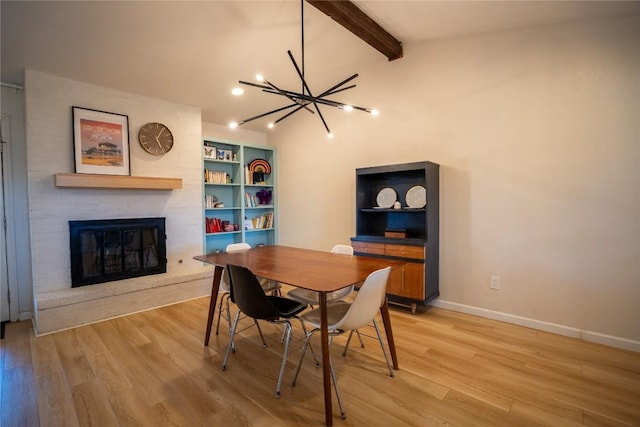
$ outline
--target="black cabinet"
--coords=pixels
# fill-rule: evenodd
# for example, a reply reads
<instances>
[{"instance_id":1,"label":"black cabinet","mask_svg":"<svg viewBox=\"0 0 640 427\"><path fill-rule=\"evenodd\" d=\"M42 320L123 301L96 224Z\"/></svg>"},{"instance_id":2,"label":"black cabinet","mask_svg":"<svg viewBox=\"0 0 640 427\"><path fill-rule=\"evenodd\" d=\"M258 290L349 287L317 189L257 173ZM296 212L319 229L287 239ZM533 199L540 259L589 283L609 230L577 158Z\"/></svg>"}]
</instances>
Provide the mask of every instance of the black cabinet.
<instances>
[{"instance_id":1,"label":"black cabinet","mask_svg":"<svg viewBox=\"0 0 640 427\"><path fill-rule=\"evenodd\" d=\"M355 254L380 257L408 261L404 269L394 272L390 278L387 289L390 302L410 305L415 312L417 303L425 304L439 295L438 277L439 255L439 165L426 161L394 165L360 168L356 170L356 236L351 239Z\"/></svg>"}]
</instances>

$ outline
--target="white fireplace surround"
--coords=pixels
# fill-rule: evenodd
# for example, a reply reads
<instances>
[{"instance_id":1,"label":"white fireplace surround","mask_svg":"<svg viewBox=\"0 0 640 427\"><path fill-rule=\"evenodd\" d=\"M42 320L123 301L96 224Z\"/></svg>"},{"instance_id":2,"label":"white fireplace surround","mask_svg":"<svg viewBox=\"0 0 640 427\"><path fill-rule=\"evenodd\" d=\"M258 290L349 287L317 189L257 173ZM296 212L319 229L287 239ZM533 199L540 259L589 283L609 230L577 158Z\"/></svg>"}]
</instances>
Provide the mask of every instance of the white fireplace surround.
<instances>
[{"instance_id":1,"label":"white fireplace surround","mask_svg":"<svg viewBox=\"0 0 640 427\"><path fill-rule=\"evenodd\" d=\"M26 131L34 301L34 322L37 334L48 333L206 295L210 292L212 269L192 259L202 251L201 116L199 109L83 83L31 70L25 70ZM167 273L76 288L71 288L68 220L90 220L98 218L119 219L134 217L166 217ZM56 173L74 173L71 106L76 106L127 115L129 122L131 176L182 178L182 188L169 190L103 189L59 188L55 186ZM137 130L147 122L162 122L172 130L176 142L173 150L162 156L153 156L143 151L137 141Z\"/></svg>"}]
</instances>

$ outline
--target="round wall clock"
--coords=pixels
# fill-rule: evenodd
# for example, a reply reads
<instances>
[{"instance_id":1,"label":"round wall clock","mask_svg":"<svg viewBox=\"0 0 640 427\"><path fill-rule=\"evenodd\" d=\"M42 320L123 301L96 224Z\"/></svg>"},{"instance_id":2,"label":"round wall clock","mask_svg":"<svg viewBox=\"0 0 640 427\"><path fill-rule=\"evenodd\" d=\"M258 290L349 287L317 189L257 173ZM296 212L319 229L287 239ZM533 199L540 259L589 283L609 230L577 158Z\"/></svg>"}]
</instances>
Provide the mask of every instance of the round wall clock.
<instances>
[{"instance_id":1,"label":"round wall clock","mask_svg":"<svg viewBox=\"0 0 640 427\"><path fill-rule=\"evenodd\" d=\"M139 142L143 149L149 153L155 155L162 155L168 152L172 149L174 142L173 135L167 126L163 124L155 122L144 124L140 129L138 135Z\"/></svg>"}]
</instances>

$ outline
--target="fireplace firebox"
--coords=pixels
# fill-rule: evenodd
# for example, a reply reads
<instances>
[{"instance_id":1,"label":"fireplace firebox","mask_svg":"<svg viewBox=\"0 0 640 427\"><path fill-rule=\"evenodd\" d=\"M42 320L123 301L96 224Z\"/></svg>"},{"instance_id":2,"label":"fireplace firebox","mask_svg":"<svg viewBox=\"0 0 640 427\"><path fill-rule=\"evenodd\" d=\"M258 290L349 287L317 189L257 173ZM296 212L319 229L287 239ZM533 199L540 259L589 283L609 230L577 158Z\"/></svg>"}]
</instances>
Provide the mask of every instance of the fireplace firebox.
<instances>
[{"instance_id":1,"label":"fireplace firebox","mask_svg":"<svg viewBox=\"0 0 640 427\"><path fill-rule=\"evenodd\" d=\"M76 221L69 221L70 237L71 269L72 287L76 287L166 272L166 249L165 218L133 218L127 219Z\"/></svg>"}]
</instances>

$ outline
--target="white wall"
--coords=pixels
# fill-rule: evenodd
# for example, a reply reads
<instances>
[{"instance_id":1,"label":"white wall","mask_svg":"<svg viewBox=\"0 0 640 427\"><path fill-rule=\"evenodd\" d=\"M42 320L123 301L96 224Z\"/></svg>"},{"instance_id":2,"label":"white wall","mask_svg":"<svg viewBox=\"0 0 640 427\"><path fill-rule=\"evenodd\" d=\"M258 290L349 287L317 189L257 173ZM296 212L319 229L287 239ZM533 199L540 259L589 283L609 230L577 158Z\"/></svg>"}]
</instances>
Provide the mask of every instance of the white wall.
<instances>
[{"instance_id":1,"label":"white wall","mask_svg":"<svg viewBox=\"0 0 640 427\"><path fill-rule=\"evenodd\" d=\"M244 129L232 129L227 126L213 123L203 122L202 125L202 134L203 138L210 138L218 140L226 140L241 143L256 145L267 146L267 134L261 132L257 132Z\"/></svg>"},{"instance_id":2,"label":"white wall","mask_svg":"<svg viewBox=\"0 0 640 427\"><path fill-rule=\"evenodd\" d=\"M279 151L280 244L325 249L339 242L345 244L354 233L354 168L426 160L441 164L440 300L494 311L633 341L640 349L640 106L640 21L633 17L523 29L405 46L404 59L346 72L360 72L358 87L338 99L381 109L382 115L376 119L359 112L347 113L325 109L325 117L336 137L328 141L318 117L306 114L289 119L268 139ZM501 276L501 291L489 290L490 275Z\"/></svg>"},{"instance_id":3,"label":"white wall","mask_svg":"<svg viewBox=\"0 0 640 427\"><path fill-rule=\"evenodd\" d=\"M82 220L157 216L166 217L168 275L182 275L201 268L201 264L193 260L193 256L202 252L201 117L199 109L135 95L54 76L32 70L25 70L27 144L33 280L35 294L71 288L68 225L68 220ZM59 172L74 173L72 117L71 106L77 106L128 115L129 125L131 176L180 177L183 181L182 189L169 191L69 189L54 187L54 175ZM136 139L141 124L154 121L165 123L172 131L175 141L173 150L162 156L154 156L143 151Z\"/></svg>"}]
</instances>

